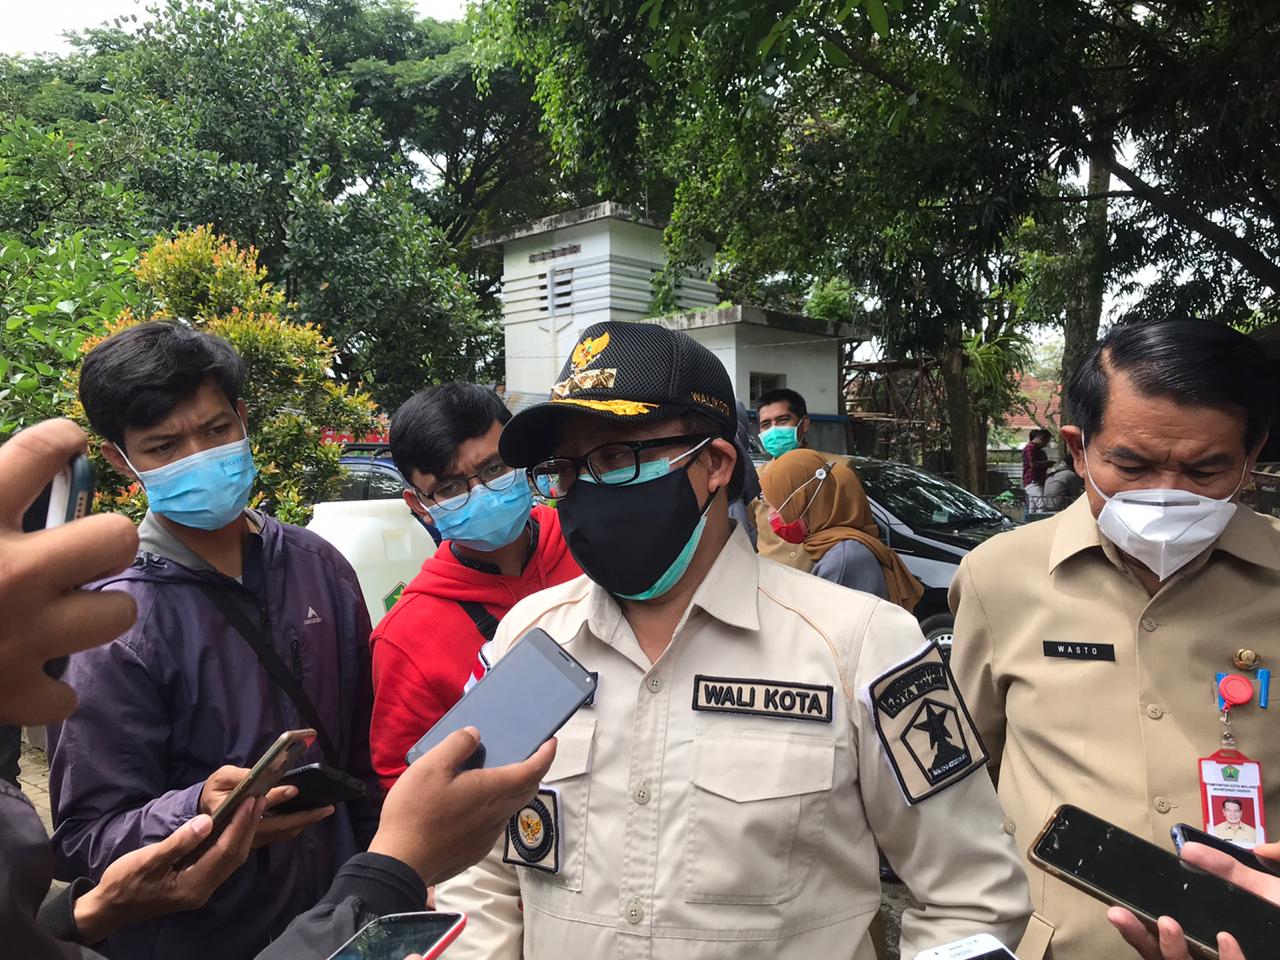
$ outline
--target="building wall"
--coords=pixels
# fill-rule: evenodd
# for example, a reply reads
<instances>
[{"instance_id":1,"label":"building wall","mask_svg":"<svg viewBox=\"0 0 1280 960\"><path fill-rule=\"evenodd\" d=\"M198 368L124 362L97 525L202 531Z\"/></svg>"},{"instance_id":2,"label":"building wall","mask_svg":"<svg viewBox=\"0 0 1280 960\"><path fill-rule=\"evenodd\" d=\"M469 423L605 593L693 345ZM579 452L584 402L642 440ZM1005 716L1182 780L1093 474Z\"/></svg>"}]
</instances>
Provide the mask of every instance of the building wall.
<instances>
[{"instance_id":1,"label":"building wall","mask_svg":"<svg viewBox=\"0 0 1280 960\"><path fill-rule=\"evenodd\" d=\"M642 320L650 311L653 276L667 264L660 229L612 217L573 225L532 236L511 240L504 245L503 310L507 367L506 380L509 390L545 394L554 383L567 356L585 327L604 320ZM716 304L719 295L713 284L691 278L681 285L680 308L696 308ZM707 271L711 268L708 250Z\"/></svg>"},{"instance_id":2,"label":"building wall","mask_svg":"<svg viewBox=\"0 0 1280 960\"><path fill-rule=\"evenodd\" d=\"M820 337L756 324L742 323L730 327L736 334L732 368L735 392L748 405L750 378L751 373L780 374L785 377L785 386L804 396L810 412L818 414L834 414L839 412L839 341L829 337Z\"/></svg>"}]
</instances>

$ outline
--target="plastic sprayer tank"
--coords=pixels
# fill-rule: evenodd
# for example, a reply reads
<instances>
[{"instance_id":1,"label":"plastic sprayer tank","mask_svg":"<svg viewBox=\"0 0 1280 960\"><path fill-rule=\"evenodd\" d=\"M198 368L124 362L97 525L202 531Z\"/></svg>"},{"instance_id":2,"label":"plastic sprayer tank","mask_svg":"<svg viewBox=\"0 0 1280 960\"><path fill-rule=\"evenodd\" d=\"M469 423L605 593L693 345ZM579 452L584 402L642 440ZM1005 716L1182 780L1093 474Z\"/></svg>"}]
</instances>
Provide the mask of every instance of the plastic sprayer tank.
<instances>
[{"instance_id":1,"label":"plastic sprayer tank","mask_svg":"<svg viewBox=\"0 0 1280 960\"><path fill-rule=\"evenodd\" d=\"M422 563L435 552L435 544L401 499L322 502L315 506L313 518L307 527L334 545L352 565L356 571L372 623L376 625L394 603L403 587L416 575Z\"/></svg>"}]
</instances>

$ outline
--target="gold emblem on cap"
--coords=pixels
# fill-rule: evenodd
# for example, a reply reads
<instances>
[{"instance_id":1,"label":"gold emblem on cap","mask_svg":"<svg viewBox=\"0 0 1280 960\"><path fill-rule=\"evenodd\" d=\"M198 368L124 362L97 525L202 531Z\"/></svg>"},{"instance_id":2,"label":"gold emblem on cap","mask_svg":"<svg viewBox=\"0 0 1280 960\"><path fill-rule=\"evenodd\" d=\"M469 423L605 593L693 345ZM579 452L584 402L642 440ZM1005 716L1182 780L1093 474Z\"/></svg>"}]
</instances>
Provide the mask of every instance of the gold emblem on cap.
<instances>
[{"instance_id":1,"label":"gold emblem on cap","mask_svg":"<svg viewBox=\"0 0 1280 960\"><path fill-rule=\"evenodd\" d=\"M576 345L571 355L571 363L573 371L581 371L607 347L610 339L609 333L605 332L598 337L592 338L585 338Z\"/></svg>"},{"instance_id":2,"label":"gold emblem on cap","mask_svg":"<svg viewBox=\"0 0 1280 960\"><path fill-rule=\"evenodd\" d=\"M1236 651L1233 660L1235 667L1244 670L1252 670L1256 669L1262 659L1259 653L1251 649L1241 648Z\"/></svg>"}]
</instances>

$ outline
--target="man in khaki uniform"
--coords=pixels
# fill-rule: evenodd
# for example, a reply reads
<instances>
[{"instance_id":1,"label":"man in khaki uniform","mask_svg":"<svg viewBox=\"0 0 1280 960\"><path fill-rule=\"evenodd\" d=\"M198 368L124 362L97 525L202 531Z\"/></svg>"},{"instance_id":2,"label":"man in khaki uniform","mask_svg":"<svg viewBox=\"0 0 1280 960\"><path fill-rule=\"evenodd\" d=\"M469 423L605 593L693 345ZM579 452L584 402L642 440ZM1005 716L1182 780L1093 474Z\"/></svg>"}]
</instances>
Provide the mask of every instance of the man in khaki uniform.
<instances>
[{"instance_id":1,"label":"man in khaki uniform","mask_svg":"<svg viewBox=\"0 0 1280 960\"><path fill-rule=\"evenodd\" d=\"M956 624L953 667L989 751L1010 833L1024 852L1058 804L1074 803L1165 848L1178 821L1204 827L1197 760L1220 749L1222 732L1214 682L1218 673L1241 673L1251 682L1253 698L1230 712L1240 751L1261 764L1268 822L1280 821L1280 702L1262 710L1258 695L1280 693L1252 668L1280 667L1280 524L1232 502L1266 439L1272 385L1263 353L1249 338L1214 323L1173 322L1119 328L1098 345L1072 381L1067 400L1079 424L1061 431L1086 482L1086 495L1058 515L994 538L965 557L950 592ZM1018 954L1024 960L1050 955L1056 960L1087 960L1128 954L1101 904L1031 866L1029 873L1036 911Z\"/></svg>"},{"instance_id":2,"label":"man in khaki uniform","mask_svg":"<svg viewBox=\"0 0 1280 960\"><path fill-rule=\"evenodd\" d=\"M1030 911L1025 882L982 762L984 753L942 658L901 608L760 559L727 517L727 504L739 482L729 378L714 355L687 336L655 325L610 322L587 328L548 403L519 413L505 429L499 446L506 463L531 466L531 482L543 496L557 497L565 539L587 576L524 599L507 614L486 656L499 659L528 628L542 627L600 679L595 698L559 731L557 760L536 800L517 816L491 857L437 893L441 908L467 911L469 927L450 954L457 958L737 958L870 960L868 924L880 906L877 841L922 905L903 916L903 955L983 931L1015 943Z\"/></svg>"},{"instance_id":3,"label":"man in khaki uniform","mask_svg":"<svg viewBox=\"0 0 1280 960\"><path fill-rule=\"evenodd\" d=\"M758 399L756 412L760 439L766 450L774 459L793 449L808 447L808 434L811 424L804 397L795 390L780 388L765 393ZM809 572L813 565L812 559L801 545L788 543L779 538L769 523L769 506L761 496L753 501L755 524L757 532L757 549L760 555L804 572ZM828 461L849 463L847 455L818 452ZM760 468L763 473L770 466L766 464Z\"/></svg>"},{"instance_id":4,"label":"man in khaki uniform","mask_svg":"<svg viewBox=\"0 0 1280 960\"><path fill-rule=\"evenodd\" d=\"M1222 810L1225 820L1215 825L1212 833L1219 838L1241 844L1256 844L1257 840L1256 830L1242 820L1242 803L1238 800L1229 798L1223 802Z\"/></svg>"}]
</instances>

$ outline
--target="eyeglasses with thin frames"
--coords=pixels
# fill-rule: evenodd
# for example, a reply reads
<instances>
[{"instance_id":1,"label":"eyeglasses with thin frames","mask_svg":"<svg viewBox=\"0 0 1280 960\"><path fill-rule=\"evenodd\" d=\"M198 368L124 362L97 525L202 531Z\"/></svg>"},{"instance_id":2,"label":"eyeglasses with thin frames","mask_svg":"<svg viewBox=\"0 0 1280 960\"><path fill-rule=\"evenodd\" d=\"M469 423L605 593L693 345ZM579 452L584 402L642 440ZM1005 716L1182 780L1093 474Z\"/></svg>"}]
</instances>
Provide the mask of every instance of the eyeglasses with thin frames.
<instances>
[{"instance_id":1,"label":"eyeglasses with thin frames","mask_svg":"<svg viewBox=\"0 0 1280 960\"><path fill-rule=\"evenodd\" d=\"M608 486L618 486L631 483L639 477L642 464L656 459L645 460L642 455L645 451L656 450L688 443L694 445L668 460L672 465L701 451L713 439L704 435L682 435L671 437L634 441L616 441L599 446L578 457L557 457L540 462L529 470L530 482L536 492L545 499L559 499L565 497L584 471L598 483Z\"/></svg>"}]
</instances>

